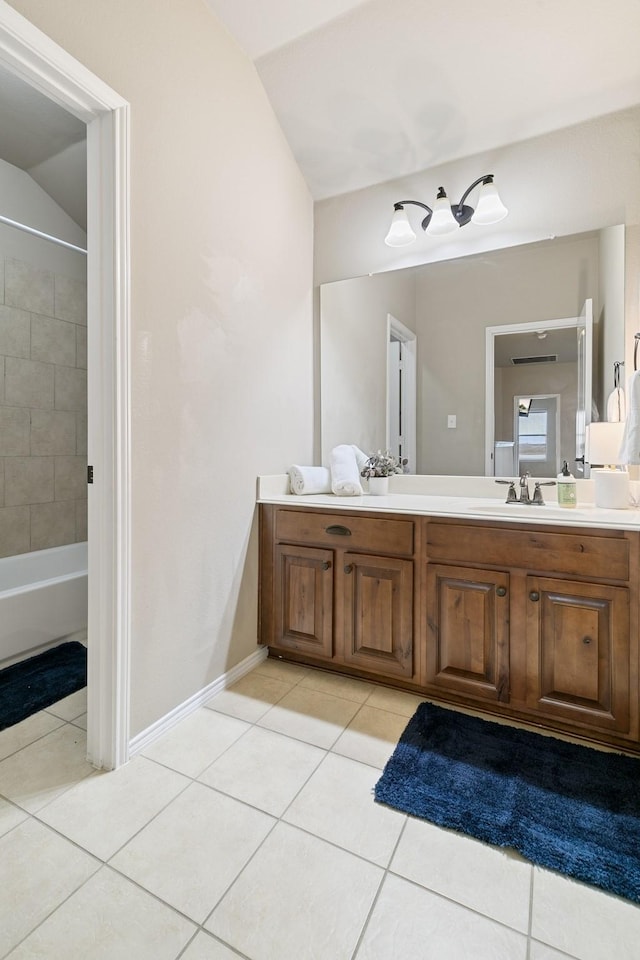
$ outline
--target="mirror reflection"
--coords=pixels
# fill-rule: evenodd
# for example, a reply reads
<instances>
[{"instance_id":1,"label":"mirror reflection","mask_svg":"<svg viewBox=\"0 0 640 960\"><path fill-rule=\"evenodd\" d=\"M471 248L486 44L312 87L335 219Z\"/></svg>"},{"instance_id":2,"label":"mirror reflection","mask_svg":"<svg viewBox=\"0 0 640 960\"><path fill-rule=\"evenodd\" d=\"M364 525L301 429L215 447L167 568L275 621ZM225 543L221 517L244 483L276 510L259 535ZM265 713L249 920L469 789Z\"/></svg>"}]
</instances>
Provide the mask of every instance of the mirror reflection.
<instances>
[{"instance_id":1,"label":"mirror reflection","mask_svg":"<svg viewBox=\"0 0 640 960\"><path fill-rule=\"evenodd\" d=\"M337 443L353 442L368 452L387 447L409 459L410 472L445 475L515 475L526 470L537 476L555 476L565 458L574 474L581 476L585 425L593 419L606 419L606 399L614 384L614 365L624 358L624 225L587 233L322 285L320 291L321 438L323 463Z\"/></svg>"}]
</instances>

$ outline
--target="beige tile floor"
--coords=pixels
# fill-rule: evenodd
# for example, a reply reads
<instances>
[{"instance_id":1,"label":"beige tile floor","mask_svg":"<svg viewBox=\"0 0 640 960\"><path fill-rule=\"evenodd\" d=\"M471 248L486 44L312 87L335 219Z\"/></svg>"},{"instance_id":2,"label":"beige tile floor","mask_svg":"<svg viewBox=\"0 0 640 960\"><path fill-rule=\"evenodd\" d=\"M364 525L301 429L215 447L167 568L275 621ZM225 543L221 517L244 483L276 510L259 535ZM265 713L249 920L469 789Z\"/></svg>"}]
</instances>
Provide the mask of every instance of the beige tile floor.
<instances>
[{"instance_id":1,"label":"beige tile floor","mask_svg":"<svg viewBox=\"0 0 640 960\"><path fill-rule=\"evenodd\" d=\"M230 689L222 692L121 769L112 773L95 772L85 761L85 697L83 691L0 734L0 957L15 960L396 960L634 960L640 957L640 907L532 866L515 855L374 804L371 791L418 701L415 697L378 686L280 662L268 660Z\"/></svg>"}]
</instances>

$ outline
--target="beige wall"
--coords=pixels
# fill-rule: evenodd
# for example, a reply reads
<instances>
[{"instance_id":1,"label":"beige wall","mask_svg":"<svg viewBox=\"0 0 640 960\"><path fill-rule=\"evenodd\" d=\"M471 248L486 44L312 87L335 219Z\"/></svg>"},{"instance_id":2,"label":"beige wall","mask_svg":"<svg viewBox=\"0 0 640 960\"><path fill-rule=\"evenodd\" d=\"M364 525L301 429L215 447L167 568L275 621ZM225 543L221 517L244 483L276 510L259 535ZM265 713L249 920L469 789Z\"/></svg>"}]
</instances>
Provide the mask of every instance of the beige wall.
<instances>
[{"instance_id":1,"label":"beige wall","mask_svg":"<svg viewBox=\"0 0 640 960\"><path fill-rule=\"evenodd\" d=\"M418 473L484 475L485 463L485 347L487 326L532 322L579 316L586 296L594 299L594 314L598 316L598 238L594 237L545 245L534 245L430 265L428 269L417 272L418 406L426 414L419 418ZM449 429L446 424L449 413L457 416L457 429Z\"/></svg>"},{"instance_id":2,"label":"beige wall","mask_svg":"<svg viewBox=\"0 0 640 960\"><path fill-rule=\"evenodd\" d=\"M317 203L315 213L315 280L316 284L447 259L549 238L585 232L616 224L640 224L640 105L591 121L423 171ZM509 211L509 216L498 224L482 227L471 223L451 236L431 238L417 228L418 242L403 248L389 248L384 244L395 202L407 197L429 204L441 183L452 199L457 200L467 186L484 173L494 173L500 194ZM478 197L474 190L470 202Z\"/></svg>"},{"instance_id":3,"label":"beige wall","mask_svg":"<svg viewBox=\"0 0 640 960\"><path fill-rule=\"evenodd\" d=\"M392 315L410 329L415 329L415 281L412 275L387 273L324 286L321 292L321 308L323 319L320 332L322 409L321 416L322 462L328 466L331 449L339 443L355 443L367 454L386 447L386 402L388 315Z\"/></svg>"},{"instance_id":4,"label":"beige wall","mask_svg":"<svg viewBox=\"0 0 640 960\"><path fill-rule=\"evenodd\" d=\"M12 5L131 103L132 421L133 482L132 661L131 732L134 736L256 650L257 559L254 508L256 474L282 472L291 463L309 461L312 451L312 202L252 65L201 0L13 0Z\"/></svg>"},{"instance_id":5,"label":"beige wall","mask_svg":"<svg viewBox=\"0 0 640 960\"><path fill-rule=\"evenodd\" d=\"M577 363L554 363L502 368L500 372L499 384L496 376L496 440L512 440L514 433L514 396L531 394L538 395L542 394L559 395L560 401L560 463L566 459L571 470L575 472L574 462L576 454L575 443L575 433L577 398ZM537 475L542 475L540 470Z\"/></svg>"},{"instance_id":6,"label":"beige wall","mask_svg":"<svg viewBox=\"0 0 640 960\"><path fill-rule=\"evenodd\" d=\"M317 284L454 259L549 238L575 234L626 223L625 328L626 378L632 370L633 333L640 328L640 296L639 291L640 225L640 105L595 120L323 201L315 205L314 279ZM510 212L508 217L497 225L480 227L470 224L451 237L430 238L417 229L418 241L407 248L388 248L384 242L395 200L410 197L428 203L441 183L455 199L481 173L494 173L500 193ZM418 385L418 402L428 396L433 403L435 429L424 439L435 452L435 462L418 462L418 471L483 472L484 463L477 450L476 438L483 429L483 406L474 406L464 428L446 430L446 413L454 413L438 388L446 383L458 383L459 394L469 394L468 386L454 366L425 373L423 340L423 376ZM595 362L610 371L612 359L610 345L596 342L601 351ZM453 301L462 299L466 278L463 266L456 279L457 289L451 291ZM463 352L485 350L476 337ZM447 336L444 329L435 336Z\"/></svg>"}]
</instances>

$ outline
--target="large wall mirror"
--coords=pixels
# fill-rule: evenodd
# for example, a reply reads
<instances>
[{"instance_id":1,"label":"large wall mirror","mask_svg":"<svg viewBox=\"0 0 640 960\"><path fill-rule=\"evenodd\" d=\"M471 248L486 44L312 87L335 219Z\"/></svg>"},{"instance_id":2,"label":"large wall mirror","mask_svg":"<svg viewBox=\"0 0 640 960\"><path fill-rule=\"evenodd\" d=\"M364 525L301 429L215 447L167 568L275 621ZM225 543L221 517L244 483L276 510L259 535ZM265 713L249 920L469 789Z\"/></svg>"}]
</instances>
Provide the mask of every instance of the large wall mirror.
<instances>
[{"instance_id":1,"label":"large wall mirror","mask_svg":"<svg viewBox=\"0 0 640 960\"><path fill-rule=\"evenodd\" d=\"M526 468L534 475L555 476L563 459L581 476L580 452L585 422L606 418L607 397L614 386L614 365L624 361L624 295L625 227L620 225L596 231L322 285L320 291L321 442L323 463L327 463L331 449L338 443L355 443L368 452L400 443L411 452L411 473L446 475L513 475ZM401 412L402 384L415 377L415 410ZM592 324L585 323L585 312L592 312ZM587 358L589 383L584 383Z\"/></svg>"}]
</instances>

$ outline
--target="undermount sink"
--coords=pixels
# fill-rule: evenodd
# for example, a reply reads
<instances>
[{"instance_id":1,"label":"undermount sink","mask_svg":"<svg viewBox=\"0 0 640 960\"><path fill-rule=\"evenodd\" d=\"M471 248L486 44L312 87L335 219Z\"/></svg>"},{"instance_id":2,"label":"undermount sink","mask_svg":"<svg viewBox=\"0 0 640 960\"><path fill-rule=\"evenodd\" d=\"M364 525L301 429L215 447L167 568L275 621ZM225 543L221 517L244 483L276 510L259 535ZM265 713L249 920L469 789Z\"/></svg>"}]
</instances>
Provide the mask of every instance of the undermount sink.
<instances>
[{"instance_id":1,"label":"undermount sink","mask_svg":"<svg viewBox=\"0 0 640 960\"><path fill-rule=\"evenodd\" d=\"M542 505L536 504L509 503L502 501L490 501L486 500L470 506L470 512L489 513L493 514L531 517L531 519L547 517L552 518L565 518L569 519L573 516L579 516L589 512L592 508L585 506L570 508L559 507L555 504L546 504Z\"/></svg>"}]
</instances>

